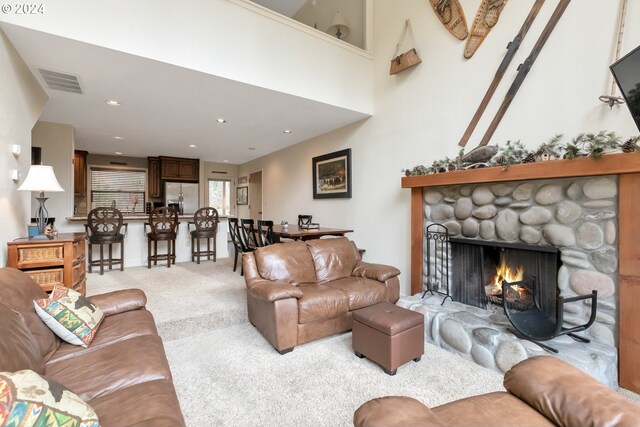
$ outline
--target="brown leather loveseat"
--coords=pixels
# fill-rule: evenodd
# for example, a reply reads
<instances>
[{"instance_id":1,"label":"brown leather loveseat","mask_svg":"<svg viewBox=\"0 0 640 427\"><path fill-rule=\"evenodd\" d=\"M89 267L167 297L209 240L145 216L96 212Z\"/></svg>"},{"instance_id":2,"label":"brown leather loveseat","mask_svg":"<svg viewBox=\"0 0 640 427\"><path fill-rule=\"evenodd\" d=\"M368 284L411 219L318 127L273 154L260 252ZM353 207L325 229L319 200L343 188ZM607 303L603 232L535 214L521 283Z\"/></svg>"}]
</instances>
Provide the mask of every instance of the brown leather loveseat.
<instances>
[{"instance_id":1,"label":"brown leather loveseat","mask_svg":"<svg viewBox=\"0 0 640 427\"><path fill-rule=\"evenodd\" d=\"M248 315L250 321L281 354L291 351L295 346L352 329L351 312L355 310L384 302L395 303L399 297L399 270L390 266L363 262L354 243L345 237L281 243L259 248L242 256L247 292Z\"/></svg>"},{"instance_id":2,"label":"brown leather loveseat","mask_svg":"<svg viewBox=\"0 0 640 427\"><path fill-rule=\"evenodd\" d=\"M150 426L159 427L185 426L161 339L158 334L153 317L145 308L146 296L141 290L131 289L98 295L88 298L106 314L91 344L85 348L61 341L36 314L33 305L33 300L47 297L47 293L26 274L13 268L1 268L0 273L0 372L13 372L29 369L64 385L92 407L97 415L101 426L136 427Z\"/></svg>"},{"instance_id":3,"label":"brown leather loveseat","mask_svg":"<svg viewBox=\"0 0 640 427\"><path fill-rule=\"evenodd\" d=\"M505 374L504 381L505 392L494 392L454 401L431 409L411 397L391 396L369 400L354 413L354 423L355 427L456 426L494 426L524 426L531 427L564 426L640 427L640 407L583 372L558 358L550 356L538 356L521 361Z\"/></svg>"}]
</instances>

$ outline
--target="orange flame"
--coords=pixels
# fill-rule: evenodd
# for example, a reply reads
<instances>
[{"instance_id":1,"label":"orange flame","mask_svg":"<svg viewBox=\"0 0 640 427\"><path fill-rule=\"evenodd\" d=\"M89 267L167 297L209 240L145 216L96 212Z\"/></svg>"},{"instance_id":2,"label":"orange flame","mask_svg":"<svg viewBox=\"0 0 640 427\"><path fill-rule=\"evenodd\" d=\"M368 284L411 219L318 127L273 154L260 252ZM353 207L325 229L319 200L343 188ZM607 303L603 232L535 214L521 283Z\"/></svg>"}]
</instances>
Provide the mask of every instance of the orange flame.
<instances>
[{"instance_id":1,"label":"orange flame","mask_svg":"<svg viewBox=\"0 0 640 427\"><path fill-rule=\"evenodd\" d=\"M502 281L505 280L510 283L524 280L524 267L513 268L507 265L506 258L503 257L500 265L496 267L496 273L493 279L493 281L486 286L487 294L494 296L502 294ZM519 293L526 292L526 289L519 286L515 286L511 288Z\"/></svg>"}]
</instances>

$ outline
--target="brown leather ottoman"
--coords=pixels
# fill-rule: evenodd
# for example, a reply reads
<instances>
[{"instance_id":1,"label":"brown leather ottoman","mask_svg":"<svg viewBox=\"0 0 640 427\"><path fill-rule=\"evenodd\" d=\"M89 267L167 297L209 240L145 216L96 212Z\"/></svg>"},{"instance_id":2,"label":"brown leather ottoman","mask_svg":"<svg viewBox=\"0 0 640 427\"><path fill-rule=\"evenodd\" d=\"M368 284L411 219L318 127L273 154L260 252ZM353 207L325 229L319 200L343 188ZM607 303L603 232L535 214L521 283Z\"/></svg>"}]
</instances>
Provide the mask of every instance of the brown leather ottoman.
<instances>
[{"instance_id":1,"label":"brown leather ottoman","mask_svg":"<svg viewBox=\"0 0 640 427\"><path fill-rule=\"evenodd\" d=\"M352 345L356 356L361 358L365 357L382 366L384 372L390 375L395 375L397 368L413 359L417 363L424 352L424 316L420 314L389 303L382 303L362 309L353 312Z\"/></svg>"}]
</instances>

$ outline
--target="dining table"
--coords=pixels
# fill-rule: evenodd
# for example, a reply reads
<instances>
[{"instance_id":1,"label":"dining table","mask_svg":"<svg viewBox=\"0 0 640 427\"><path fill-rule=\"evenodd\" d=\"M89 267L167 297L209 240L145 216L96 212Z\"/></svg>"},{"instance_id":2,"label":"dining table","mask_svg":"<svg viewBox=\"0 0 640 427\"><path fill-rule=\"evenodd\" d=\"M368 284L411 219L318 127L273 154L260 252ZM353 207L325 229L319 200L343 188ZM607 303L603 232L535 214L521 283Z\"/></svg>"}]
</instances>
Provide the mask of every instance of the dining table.
<instances>
[{"instance_id":1,"label":"dining table","mask_svg":"<svg viewBox=\"0 0 640 427\"><path fill-rule=\"evenodd\" d=\"M303 240L317 239L323 236L343 236L347 233L353 232L353 229L335 228L328 228L324 227L316 228L304 228L300 226L292 224L286 226L280 225L273 225L273 233L279 238L284 238L296 240Z\"/></svg>"}]
</instances>

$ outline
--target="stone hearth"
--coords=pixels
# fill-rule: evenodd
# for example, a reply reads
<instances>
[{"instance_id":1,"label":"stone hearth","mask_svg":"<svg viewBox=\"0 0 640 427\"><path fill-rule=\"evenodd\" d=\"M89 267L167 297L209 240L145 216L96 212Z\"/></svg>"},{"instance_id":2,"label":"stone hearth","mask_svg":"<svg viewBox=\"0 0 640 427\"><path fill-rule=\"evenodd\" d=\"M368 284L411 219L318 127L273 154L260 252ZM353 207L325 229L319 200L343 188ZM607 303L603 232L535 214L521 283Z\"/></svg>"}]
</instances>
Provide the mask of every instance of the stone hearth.
<instances>
[{"instance_id":1,"label":"stone hearth","mask_svg":"<svg viewBox=\"0 0 640 427\"><path fill-rule=\"evenodd\" d=\"M425 341L457 354L489 369L502 373L506 372L515 364L527 358L548 353L535 344L518 338L506 329L511 326L501 307L494 306L487 310L447 300L443 305L441 296L426 296L423 300L420 294L400 298L396 305L424 314L425 320ZM560 351L556 356L577 367L612 388L618 389L617 348L594 341L588 344L580 343L565 335L547 342Z\"/></svg>"},{"instance_id":2,"label":"stone hearth","mask_svg":"<svg viewBox=\"0 0 640 427\"><path fill-rule=\"evenodd\" d=\"M617 202L618 186L616 176L594 177L548 180L531 180L506 183L459 185L426 188L423 193L425 226L432 223L443 224L452 236L487 242L507 242L556 247L560 250L562 264L557 275L557 285L560 295L566 297L589 294L593 288L598 290L597 321L583 334L592 340L591 344L580 343L567 336L556 338L549 344L560 349L560 357L590 373L612 387L617 387L617 351L615 339L617 335ZM463 355L488 368L504 373L514 364L528 357L545 353L538 345L517 338L505 329L510 325L500 306L494 310L477 309L449 301L441 307L442 297L419 299L408 299L400 304L424 314L428 331L425 337L427 341ZM586 323L592 308L582 301L565 305L564 323L569 327ZM435 264L433 256L431 260L425 257L423 268L423 287L427 288L427 263Z\"/></svg>"}]
</instances>

